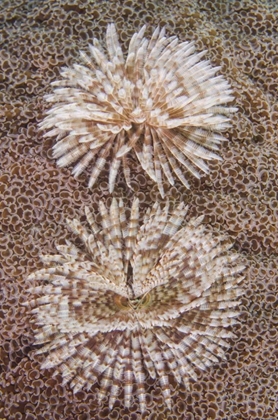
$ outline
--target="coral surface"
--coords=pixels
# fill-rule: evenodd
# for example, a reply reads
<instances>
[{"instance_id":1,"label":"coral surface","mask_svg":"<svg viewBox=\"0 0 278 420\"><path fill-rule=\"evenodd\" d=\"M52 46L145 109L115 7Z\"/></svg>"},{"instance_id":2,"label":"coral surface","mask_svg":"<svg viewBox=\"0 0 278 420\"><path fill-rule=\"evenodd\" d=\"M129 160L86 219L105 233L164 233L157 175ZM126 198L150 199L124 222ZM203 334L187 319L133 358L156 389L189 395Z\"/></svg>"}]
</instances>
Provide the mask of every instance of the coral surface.
<instances>
[{"instance_id":1,"label":"coral surface","mask_svg":"<svg viewBox=\"0 0 278 420\"><path fill-rule=\"evenodd\" d=\"M85 205L97 212L100 199L108 206L112 203L107 180L109 165L105 167L91 191L85 185L91 173L87 170L75 180L67 168L58 168L52 154L53 139L43 138L37 129L49 106L42 97L52 92L51 81L58 80L61 66L71 66L79 60L79 50L87 52L94 36L104 43L107 24L114 21L125 54L133 33L147 23L146 36L150 37L156 27L165 25L168 36L177 36L181 42L194 40L197 52L208 50L203 59L209 59L213 66L221 66L220 72L232 87L238 112L233 115L227 141L220 150L223 161L208 161L210 172L198 179L188 174L189 190L177 180L174 187L165 183L164 190L171 204L182 202L189 205L188 219L203 215L206 228L229 236L247 267L239 323L229 328L237 337L230 340L230 349L226 351L226 360L218 362L204 371L196 368L197 381L191 380L188 389L171 381L172 411L165 406L159 383L150 378L146 379L147 390L145 419L228 420L277 419L277 323L278 176L277 45L277 2L259 0L227 1L186 0L178 1L115 1L63 0L41 1L2 0L0 6L0 122L1 128L0 211L1 299L0 308L0 358L1 362L0 385L0 419L63 419L67 420L104 419L142 419L136 400L126 409L121 394L110 412L106 399L98 406L96 384L88 391L81 390L74 395L68 385L62 386L62 375L52 377L54 369L40 369L45 355L34 355L35 334L29 311L23 304L29 297L26 276L43 267L39 255L55 254L55 245L77 240L66 228L66 219L77 219L85 224ZM142 213L161 197L157 185L145 175L136 161L132 167L130 183L134 191L127 189L121 168L114 191L114 197L125 197L128 208L135 196L140 199Z\"/></svg>"}]
</instances>

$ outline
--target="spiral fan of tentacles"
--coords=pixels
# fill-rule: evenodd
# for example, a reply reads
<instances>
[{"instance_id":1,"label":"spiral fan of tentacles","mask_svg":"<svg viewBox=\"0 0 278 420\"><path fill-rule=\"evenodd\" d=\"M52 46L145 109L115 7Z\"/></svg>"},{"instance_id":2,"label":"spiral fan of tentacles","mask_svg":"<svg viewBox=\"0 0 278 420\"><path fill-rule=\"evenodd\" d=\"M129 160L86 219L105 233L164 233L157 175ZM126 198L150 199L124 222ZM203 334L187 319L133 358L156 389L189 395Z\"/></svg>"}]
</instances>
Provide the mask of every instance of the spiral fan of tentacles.
<instances>
[{"instance_id":1,"label":"spiral fan of tentacles","mask_svg":"<svg viewBox=\"0 0 278 420\"><path fill-rule=\"evenodd\" d=\"M121 48L114 24L108 24L106 40L108 56L103 50L98 40L94 39L90 49L91 56L81 53L84 65L75 64L70 68L63 68L61 72L63 79L52 83L56 88L53 93L46 96L47 101L54 104L40 125L41 129L46 130L45 136L56 137L58 141L53 148L53 156L58 159L58 165L64 167L76 162L72 172L77 177L92 161L92 169L88 187L92 187L109 157L109 188L112 193L121 163L127 184L131 187L129 151L135 157L151 179L158 184L160 195L164 196L164 180L173 185L175 176L189 189L189 184L184 174L184 170L199 178L202 172L208 173L208 167L204 160L221 159L215 152L226 138L219 133L228 128L230 116L237 108L224 106L234 99L229 84L222 75L215 76L220 67L212 67L209 61L201 60L206 51L196 53L193 42L179 42L176 36L166 37L164 28L155 30L149 40L144 37L145 26L132 36L126 59Z\"/></svg>"},{"instance_id":2,"label":"spiral fan of tentacles","mask_svg":"<svg viewBox=\"0 0 278 420\"><path fill-rule=\"evenodd\" d=\"M122 200L113 199L110 208L100 202L101 225L97 224L94 215L86 208L88 227L83 227L78 220L68 220L69 228L84 242L80 249L72 243L57 246L58 255L46 255L42 257L45 267L28 276L30 281L39 281L40 285L33 284L29 287L33 297L28 303L37 325L35 343L43 346L35 353L47 353L43 368L56 368L56 373L61 373L64 383L70 383L75 393L84 386L89 388L99 380L99 401L108 395L110 409L123 388L125 406L130 407L133 390L135 386L141 412L146 409L145 381L148 374L158 381L167 405L171 407L171 394L168 374L169 370L177 382L188 386L190 378L196 379L195 367L203 369L225 356L225 351L233 334L226 328L235 322L238 312L236 308L241 291L240 285L243 267L237 261L239 255L229 250L231 246L224 237L215 236L205 231L200 218L192 219L182 227L187 209L182 203L171 211L168 203L161 206L156 202L145 214L140 224L138 199L134 200L128 217Z\"/></svg>"}]
</instances>

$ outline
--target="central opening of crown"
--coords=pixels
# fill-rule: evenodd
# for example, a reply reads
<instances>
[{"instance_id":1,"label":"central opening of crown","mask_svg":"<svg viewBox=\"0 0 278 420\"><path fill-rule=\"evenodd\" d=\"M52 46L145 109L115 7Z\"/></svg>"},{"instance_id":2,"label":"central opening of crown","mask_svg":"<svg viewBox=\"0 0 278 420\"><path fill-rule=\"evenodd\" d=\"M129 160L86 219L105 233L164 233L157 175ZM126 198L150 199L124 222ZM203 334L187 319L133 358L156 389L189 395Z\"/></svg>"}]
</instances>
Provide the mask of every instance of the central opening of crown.
<instances>
[{"instance_id":1,"label":"central opening of crown","mask_svg":"<svg viewBox=\"0 0 278 420\"><path fill-rule=\"evenodd\" d=\"M150 297L149 293L144 295L133 299L124 297L119 295L116 295L114 301L117 307L121 309L122 310L138 310L148 306L150 303Z\"/></svg>"}]
</instances>

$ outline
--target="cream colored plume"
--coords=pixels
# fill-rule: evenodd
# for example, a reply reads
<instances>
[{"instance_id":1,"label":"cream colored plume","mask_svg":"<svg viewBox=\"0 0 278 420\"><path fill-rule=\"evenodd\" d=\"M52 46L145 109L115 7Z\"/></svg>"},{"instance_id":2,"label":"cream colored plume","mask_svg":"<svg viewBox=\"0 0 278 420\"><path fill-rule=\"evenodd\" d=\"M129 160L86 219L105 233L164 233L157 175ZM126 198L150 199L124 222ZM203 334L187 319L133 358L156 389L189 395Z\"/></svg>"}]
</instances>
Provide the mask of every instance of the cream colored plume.
<instances>
[{"instance_id":1,"label":"cream colored plume","mask_svg":"<svg viewBox=\"0 0 278 420\"><path fill-rule=\"evenodd\" d=\"M231 246L225 238L206 233L199 218L184 222L187 210L183 203L171 210L169 204L161 206L157 203L145 213L143 221L139 223L139 201L134 200L128 217L122 200L113 199L110 208L100 203L101 225L97 224L94 215L86 208L88 227L83 227L78 220L68 220L69 228L83 241L83 248L68 242L64 245L57 246L58 255L43 255L44 268L29 275L29 282L39 281L39 285L30 287L31 298L27 304L34 316L37 329L35 344L43 345L36 353L47 353L43 368L55 368L57 373L61 373L64 383L70 383L75 393L85 386L89 388L99 380L99 402L107 395L111 409L123 388L124 394L124 404L128 408L132 402L135 386L141 412L147 409L145 381L148 376L157 379L167 405L171 406L169 371L176 382L189 386L189 378L197 379L195 368L204 369L224 357L230 339L233 335L227 327L233 324L238 313L236 308L241 291L239 284L243 278L238 274L244 269L237 261L238 255L230 251Z\"/></svg>"},{"instance_id":2,"label":"cream colored plume","mask_svg":"<svg viewBox=\"0 0 278 420\"><path fill-rule=\"evenodd\" d=\"M221 67L212 67L209 61L201 60L207 51L196 53L193 42L180 42L176 36L165 37L165 29L156 28L150 39L144 38L145 26L132 36L126 58L122 51L114 24L108 24L106 39L106 53L96 38L89 47L90 55L81 52L83 65L75 64L69 68L63 68L61 72L62 79L51 84L56 87L53 93L46 96L46 100L53 104L39 127L44 130L47 137L55 137L57 141L53 148L53 156L58 159L58 165L62 167L76 163L72 171L76 178L89 164L91 168L89 187L93 186L107 161L109 165L109 189L113 192L120 165L122 164L126 182L130 187L130 175L129 154L136 158L151 179L158 184L159 192L164 196L164 180L173 185L175 176L189 189L189 184L185 175L190 173L199 178L202 172L208 173L207 160L220 159L216 152L225 138L219 133L229 128L229 116L237 108L224 106L234 99L229 84L222 75L215 76Z\"/></svg>"}]
</instances>

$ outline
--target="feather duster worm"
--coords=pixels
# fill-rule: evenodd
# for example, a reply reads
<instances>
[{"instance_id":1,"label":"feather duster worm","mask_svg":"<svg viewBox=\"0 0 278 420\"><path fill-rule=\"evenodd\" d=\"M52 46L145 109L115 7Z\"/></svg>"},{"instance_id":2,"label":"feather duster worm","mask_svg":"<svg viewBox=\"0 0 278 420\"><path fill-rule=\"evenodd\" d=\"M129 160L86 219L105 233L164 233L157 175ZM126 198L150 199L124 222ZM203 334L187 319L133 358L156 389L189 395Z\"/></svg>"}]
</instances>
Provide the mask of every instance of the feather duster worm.
<instances>
[{"instance_id":1,"label":"feather duster worm","mask_svg":"<svg viewBox=\"0 0 278 420\"><path fill-rule=\"evenodd\" d=\"M90 229L82 226L78 220L68 220L69 227L83 242L83 250L71 243L57 246L58 255L43 255L44 268L30 275L29 280L39 281L42 285L30 287L30 291L35 297L28 302L38 327L35 343L43 345L36 353L47 353L43 368L55 368L57 373L61 373L65 384L69 382L75 393L85 385L88 389L98 380L100 381L99 400L108 395L111 409L123 387L125 405L129 407L135 384L141 412L146 409L145 375L158 379L167 406L171 407L171 397L169 381L169 370L177 382L188 386L189 378L197 379L194 367L203 369L225 357L225 351L233 334L226 328L233 324L238 313L236 308L241 291L240 287L242 266L237 261L238 255L230 251L231 245L222 237L205 232L200 218L191 220L182 228L187 209L182 203L170 212L169 203L161 206L157 203L145 213L143 221L139 222L139 202L135 198L128 217L122 200L113 199L110 209L100 202L101 225L97 224L94 216L86 207L86 215Z\"/></svg>"}]
</instances>

